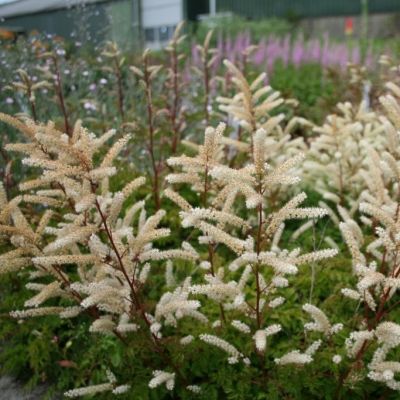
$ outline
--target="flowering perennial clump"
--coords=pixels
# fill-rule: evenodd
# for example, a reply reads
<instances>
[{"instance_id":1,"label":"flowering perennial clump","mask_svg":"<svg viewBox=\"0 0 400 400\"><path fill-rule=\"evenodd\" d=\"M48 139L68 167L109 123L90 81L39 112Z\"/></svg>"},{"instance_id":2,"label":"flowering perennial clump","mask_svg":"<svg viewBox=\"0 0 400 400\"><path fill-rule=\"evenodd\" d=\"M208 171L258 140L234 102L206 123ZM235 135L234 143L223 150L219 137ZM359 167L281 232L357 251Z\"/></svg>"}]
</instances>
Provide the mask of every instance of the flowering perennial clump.
<instances>
[{"instance_id":1,"label":"flowering perennial clump","mask_svg":"<svg viewBox=\"0 0 400 400\"><path fill-rule=\"evenodd\" d=\"M398 151L400 122L399 107L393 95L387 95L380 98L386 114L382 119L387 137L386 146L381 156L371 147L370 152L369 174L366 183L367 189L362 194L362 201L358 207L363 216L362 222L373 230L374 237L367 241L360 233L361 229L356 223L342 222L340 228L353 259L353 272L357 279L355 288L342 288L342 295L365 305L361 322L355 331L351 332L346 341L347 355L357 361L366 358L367 351L375 342L377 346L368 365L368 377L373 380L385 383L391 389L400 390L400 382L395 376L399 369L399 362L388 359L392 350L400 345L400 325L391 319L391 315L398 302L400 283L400 268L398 264L399 216L399 155ZM390 89L400 94L398 86L391 84Z\"/></svg>"},{"instance_id":2,"label":"flowering perennial clump","mask_svg":"<svg viewBox=\"0 0 400 400\"><path fill-rule=\"evenodd\" d=\"M200 65L194 70L201 79L202 123L192 122L185 95L180 48L185 37L180 24L166 50L168 67L152 64L153 56L147 49L125 77L126 60L116 45L109 42L101 56L111 64L103 68L115 82L120 130L106 129L99 123L99 135L90 131L79 118L75 123L64 102L57 53L46 52L48 80L35 82L25 70L17 71L22 81L9 86L29 97L31 119L27 114L12 116L0 113L0 120L23 137L3 146L6 153L21 161L21 172L15 181L7 165L8 180L0 184L0 277L8 274L24 283L28 297L6 314L23 326L27 318L52 316L97 338L100 343L117 343L126 350L121 361L112 353L108 365L99 365L100 378L89 371L72 389L65 392L65 397L125 395L136 396L134 381L146 389L179 399L211 394L210 377L233 393L241 382L253 382L259 392L294 398L290 388L279 380L286 374L312 379L312 394L321 379L331 379L337 384L329 396L341 399L342 392L365 380L400 392L398 297L400 285L399 245L400 235L400 87L394 82L388 83L379 104L339 102L338 113L329 115L321 127L295 114L297 100L285 98L266 83L268 78L264 72L249 80L246 71L246 61L257 49L246 46L242 68L225 59L225 80L216 75L221 54L213 46L212 31L198 47ZM63 115L63 121L40 122L35 92L53 87ZM137 116L131 118L124 81L128 77L141 87ZM135 146L144 137L143 153L136 159ZM347 282L338 281L336 271L341 270ZM74 362L62 360L59 365L75 366ZM144 167L135 167L145 158Z\"/></svg>"}]
</instances>

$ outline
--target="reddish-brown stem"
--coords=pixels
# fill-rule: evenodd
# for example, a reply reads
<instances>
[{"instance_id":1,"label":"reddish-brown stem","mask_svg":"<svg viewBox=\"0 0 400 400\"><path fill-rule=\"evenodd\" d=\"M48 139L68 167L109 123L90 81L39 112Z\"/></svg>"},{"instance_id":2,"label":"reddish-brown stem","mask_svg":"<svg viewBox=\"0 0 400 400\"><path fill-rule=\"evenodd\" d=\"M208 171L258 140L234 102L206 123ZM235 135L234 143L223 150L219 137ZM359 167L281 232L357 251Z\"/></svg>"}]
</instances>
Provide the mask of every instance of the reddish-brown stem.
<instances>
[{"instance_id":1,"label":"reddish-brown stem","mask_svg":"<svg viewBox=\"0 0 400 400\"><path fill-rule=\"evenodd\" d=\"M156 161L154 145L154 136L155 132L154 123L154 116L152 98L152 94L151 81L150 74L148 68L148 61L147 57L144 57L144 74L145 90L147 106L147 111L148 127L149 137L148 152L151 160L151 164L153 172L153 192L155 207L156 211L160 209L159 176L159 166Z\"/></svg>"},{"instance_id":2,"label":"reddish-brown stem","mask_svg":"<svg viewBox=\"0 0 400 400\"><path fill-rule=\"evenodd\" d=\"M215 276L214 259L214 254L215 250L213 245L210 242L208 245L208 255L209 255L208 259L210 263L211 266L210 271L212 276ZM219 303L220 315L221 322L226 323L226 318L223 306L221 303Z\"/></svg>"},{"instance_id":3,"label":"reddish-brown stem","mask_svg":"<svg viewBox=\"0 0 400 400\"><path fill-rule=\"evenodd\" d=\"M343 169L341 160L340 157L337 161L339 172L339 177L338 175L339 181L339 192L340 204L343 205L344 203L344 188L343 173ZM338 142L335 135L335 144L336 152L340 153L339 143ZM333 126L335 133L338 129L336 125L336 120L334 120L334 126Z\"/></svg>"},{"instance_id":4,"label":"reddish-brown stem","mask_svg":"<svg viewBox=\"0 0 400 400\"><path fill-rule=\"evenodd\" d=\"M352 371L354 367L354 366L358 365L364 353L368 347L370 342L367 340L365 340L362 345L360 349L357 353L354 361L351 365L340 377L338 386L336 390L336 393L335 398L340 400L341 396L341 390L346 380Z\"/></svg>"},{"instance_id":5,"label":"reddish-brown stem","mask_svg":"<svg viewBox=\"0 0 400 400\"><path fill-rule=\"evenodd\" d=\"M255 308L256 312L257 328L260 329L261 327L261 323L260 302L260 298L261 292L260 288L259 271L259 267L257 263L255 270L256 284L256 306Z\"/></svg>"},{"instance_id":6,"label":"reddish-brown stem","mask_svg":"<svg viewBox=\"0 0 400 400\"><path fill-rule=\"evenodd\" d=\"M172 140L171 149L172 154L176 154L178 143L179 145L180 136L178 120L179 94L178 66L177 44L173 42L172 49L170 59L171 66L172 80L172 103L170 111L170 118L173 136Z\"/></svg>"},{"instance_id":7,"label":"reddish-brown stem","mask_svg":"<svg viewBox=\"0 0 400 400\"><path fill-rule=\"evenodd\" d=\"M10 196L10 190L13 185L13 182L11 170L11 165L12 165L7 153L4 149L4 148L0 147L0 154L4 161L4 167L2 171L1 170L1 175L6 193L8 199Z\"/></svg>"},{"instance_id":8,"label":"reddish-brown stem","mask_svg":"<svg viewBox=\"0 0 400 400\"><path fill-rule=\"evenodd\" d=\"M204 111L206 123L208 126L210 117L208 108L209 106L209 96L210 96L209 92L210 92L209 88L210 84L209 77L209 71L207 53L204 56L203 66L204 72L203 70L204 76ZM205 52L208 52L208 49L204 49Z\"/></svg>"},{"instance_id":9,"label":"reddish-brown stem","mask_svg":"<svg viewBox=\"0 0 400 400\"><path fill-rule=\"evenodd\" d=\"M76 300L80 304L83 299L81 295L76 291L71 289L71 283L68 277L61 270L58 265L53 264L51 267L56 273L60 279L63 284L70 289L71 294ZM99 310L94 306L84 310L89 316L95 319L99 319ZM126 346L128 344L125 339L118 331L114 329L113 332L117 338L118 337ZM48 273L50 272L44 267L41 267L38 265L42 270ZM36 245L35 247L41 252L43 251Z\"/></svg>"},{"instance_id":10,"label":"reddish-brown stem","mask_svg":"<svg viewBox=\"0 0 400 400\"><path fill-rule=\"evenodd\" d=\"M139 296L136 290L134 276L133 276L131 280L125 268L122 258L113 238L112 232L107 223L107 218L101 209L100 205L96 199L95 205L97 210L98 211L109 242L118 260L118 268L122 273L128 284L131 292L131 300L140 314L143 320L148 328L152 338L151 343L154 344L156 352L163 358L166 363L170 365L181 379L185 382L185 379L180 370L173 362L165 350L156 334L151 331L151 323L147 316L143 305L140 301ZM92 184L92 192L94 187Z\"/></svg>"},{"instance_id":11,"label":"reddish-brown stem","mask_svg":"<svg viewBox=\"0 0 400 400\"><path fill-rule=\"evenodd\" d=\"M64 95L62 85L61 76L58 63L57 56L53 55L52 58L54 66L56 79L54 85L55 91L59 100L59 103L62 114L63 114L64 122L65 133L69 136L73 135L72 134L68 117L68 115L65 103Z\"/></svg>"},{"instance_id":12,"label":"reddish-brown stem","mask_svg":"<svg viewBox=\"0 0 400 400\"><path fill-rule=\"evenodd\" d=\"M339 399L341 398L341 390L347 378L350 374L355 366L357 366L360 361L368 348L371 342L370 340L365 340L362 346L356 355L355 360L347 370L340 377L338 386L336 392L336 398ZM389 310L385 310L385 306L389 296L391 289L387 288L382 294L379 303L378 309L375 315L375 317L372 323L368 323L368 330L370 331L376 328L376 327L382 320L394 307L392 306ZM393 272L397 270L396 263L393 269L392 277L397 278L400 274L400 269L395 273ZM396 254L395 261L397 257L397 252Z\"/></svg>"},{"instance_id":13,"label":"reddish-brown stem","mask_svg":"<svg viewBox=\"0 0 400 400\"><path fill-rule=\"evenodd\" d=\"M259 269L259 264L258 262L253 271L255 272L256 284L256 312L257 326L259 330L262 324L262 320L260 306L261 295L262 291L260 286ZM258 223L257 236L256 247L257 255L259 255L261 251L262 234L263 220L263 206L261 202L257 207L258 215ZM258 192L261 196L263 192L262 187L261 177L259 177L260 181L258 187Z\"/></svg>"},{"instance_id":14,"label":"reddish-brown stem","mask_svg":"<svg viewBox=\"0 0 400 400\"><path fill-rule=\"evenodd\" d=\"M208 156L206 159L206 164L204 174L205 174L204 181L204 190L202 194L202 203L204 208L207 208L209 186L208 171ZM209 260L211 266L210 271L212 276L215 276L214 259L214 255L215 249L213 244L209 242L208 247L208 262ZM219 303L220 312L220 316L221 322L226 322L225 311L224 313L223 305Z\"/></svg>"},{"instance_id":15,"label":"reddish-brown stem","mask_svg":"<svg viewBox=\"0 0 400 400\"><path fill-rule=\"evenodd\" d=\"M114 57L115 73L117 81L118 101L118 108L122 121L126 120L125 119L124 104L124 94L123 89L122 74L120 65L117 57Z\"/></svg>"},{"instance_id":16,"label":"reddish-brown stem","mask_svg":"<svg viewBox=\"0 0 400 400\"><path fill-rule=\"evenodd\" d=\"M30 82L27 82L27 93L28 99L31 109L32 117L35 123L36 121L37 123L37 115L35 103L32 99L32 95L31 84Z\"/></svg>"},{"instance_id":17,"label":"reddish-brown stem","mask_svg":"<svg viewBox=\"0 0 400 400\"><path fill-rule=\"evenodd\" d=\"M207 206L208 189L208 169L208 165L207 163L205 169L204 186L202 198L203 206L205 209ZM206 161L208 164L208 159Z\"/></svg>"}]
</instances>

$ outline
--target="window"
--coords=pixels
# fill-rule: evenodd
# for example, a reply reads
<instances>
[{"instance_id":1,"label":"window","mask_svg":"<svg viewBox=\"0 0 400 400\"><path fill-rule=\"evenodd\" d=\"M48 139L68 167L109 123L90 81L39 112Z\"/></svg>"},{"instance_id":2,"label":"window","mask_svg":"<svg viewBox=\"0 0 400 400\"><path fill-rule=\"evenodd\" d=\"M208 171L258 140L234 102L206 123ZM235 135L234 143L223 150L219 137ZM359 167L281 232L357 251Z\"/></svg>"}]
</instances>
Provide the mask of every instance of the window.
<instances>
[{"instance_id":1,"label":"window","mask_svg":"<svg viewBox=\"0 0 400 400\"><path fill-rule=\"evenodd\" d=\"M167 41L170 37L170 32L169 27L165 26L162 26L158 28L159 37L159 41L164 42L162 41Z\"/></svg>"},{"instance_id":2,"label":"window","mask_svg":"<svg viewBox=\"0 0 400 400\"><path fill-rule=\"evenodd\" d=\"M164 43L169 41L172 37L175 30L175 25L164 25L162 26L145 28L144 31L145 41L149 44L154 44L157 46L155 47L160 46Z\"/></svg>"},{"instance_id":3,"label":"window","mask_svg":"<svg viewBox=\"0 0 400 400\"><path fill-rule=\"evenodd\" d=\"M145 38L146 42L154 42L156 40L155 35L156 37L155 33L156 33L154 28L146 28L144 32L145 34Z\"/></svg>"}]
</instances>

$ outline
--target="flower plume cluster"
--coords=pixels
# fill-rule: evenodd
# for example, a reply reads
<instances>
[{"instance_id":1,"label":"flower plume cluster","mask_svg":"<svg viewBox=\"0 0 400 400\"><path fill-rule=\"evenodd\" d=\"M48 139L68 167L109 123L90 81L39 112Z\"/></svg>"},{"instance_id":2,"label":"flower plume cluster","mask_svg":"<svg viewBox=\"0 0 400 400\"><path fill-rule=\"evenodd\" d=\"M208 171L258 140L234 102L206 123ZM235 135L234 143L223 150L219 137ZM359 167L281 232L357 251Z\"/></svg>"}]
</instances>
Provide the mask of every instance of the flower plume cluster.
<instances>
[{"instance_id":1,"label":"flower plume cluster","mask_svg":"<svg viewBox=\"0 0 400 400\"><path fill-rule=\"evenodd\" d=\"M338 103L338 113L329 115L321 127L293 114L296 102L267 86L264 72L250 82L244 72L227 59L224 64L235 92L212 98L218 81L210 78L216 56L210 32L200 47L202 66L197 72L204 80L204 133L190 141L181 136L191 127L183 101L179 49L184 37L179 26L167 49L169 63L167 79L162 84L169 96L164 110L152 102L160 66L152 64L149 50L142 55L142 66L129 68L143 88L148 112L140 125L128 122L122 86L118 92L123 132L146 131L151 180L134 172L119 178L133 135L112 129L98 135L85 128L79 120L73 125L66 118L64 131L55 122L41 123L35 118L15 117L0 113L0 120L23 134L23 140L5 145L6 151L20 158L25 177L14 191L0 183L0 274L11 274L24 280L30 295L17 310L8 310L11 317L22 323L25 318L48 316L70 319L71 325L85 322L88 332L108 342L117 341L146 368L147 388L165 391L178 398L202 393L208 379L190 366L200 353L221 359L221 364L247 377L254 374L256 384L279 375L283 369L297 368L308 372L329 362L329 376L337 380L338 399L345 384L366 378L400 391L400 364L397 360L400 342L400 326L394 312L398 312L400 281L399 249L400 231L400 88L394 83L387 84L379 106L373 109L365 104ZM134 389L105 368L105 380L67 391L64 396L73 397L104 393L119 395ZM333 258L340 252L349 255L348 281L336 283ZM322 268L332 274L332 287L320 289L328 299L319 305L313 296ZM115 63L119 83L124 60L119 50L112 44L103 56ZM25 71L18 71L26 83L17 89L31 92L47 85L43 81L33 85ZM329 315L333 305L352 311L348 321ZM292 134L297 127L314 132L309 142ZM171 143L158 138L168 123ZM315 233L324 224L331 236ZM34 111L37 104L33 93L29 94ZM310 286L308 300L300 289ZM349 251L341 248L340 233ZM226 122L215 123L215 116Z\"/></svg>"},{"instance_id":2,"label":"flower plume cluster","mask_svg":"<svg viewBox=\"0 0 400 400\"><path fill-rule=\"evenodd\" d=\"M391 319L391 312L398 303L400 284L400 267L398 263L399 240L400 236L399 225L400 218L399 211L399 164L400 160L398 151L400 120L399 121L400 109L394 96L388 94L379 98L385 112L381 119L386 135L385 145L380 156L374 148L369 149L369 162L365 185L366 189L361 195L359 210L362 215L361 222L373 231L373 238L367 241L362 234L363 230L354 220L340 223L340 228L353 260L353 272L357 280L355 288L342 288L342 295L364 305L364 313L362 321L355 331L351 332L346 342L348 356L358 360L363 358L369 348L375 345L375 350L368 365L368 377L375 381L382 382L392 389L400 391L400 381L396 376L399 371L399 362L388 359L393 349L399 346L400 325ZM398 85L390 84L389 89L396 94L400 93Z\"/></svg>"}]
</instances>

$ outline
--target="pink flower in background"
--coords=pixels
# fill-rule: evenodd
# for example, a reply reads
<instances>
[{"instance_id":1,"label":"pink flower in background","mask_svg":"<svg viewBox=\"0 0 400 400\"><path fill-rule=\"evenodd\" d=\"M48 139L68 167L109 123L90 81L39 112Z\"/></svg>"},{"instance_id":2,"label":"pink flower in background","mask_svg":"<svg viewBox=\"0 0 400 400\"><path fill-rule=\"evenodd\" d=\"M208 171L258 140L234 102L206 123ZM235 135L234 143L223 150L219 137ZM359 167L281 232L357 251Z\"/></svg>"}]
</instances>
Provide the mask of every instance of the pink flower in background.
<instances>
[{"instance_id":1,"label":"pink flower in background","mask_svg":"<svg viewBox=\"0 0 400 400\"><path fill-rule=\"evenodd\" d=\"M261 40L256 51L255 51L253 55L252 60L255 65L259 66L265 63L267 56L267 48L265 40Z\"/></svg>"},{"instance_id":2,"label":"pink flower in background","mask_svg":"<svg viewBox=\"0 0 400 400\"><path fill-rule=\"evenodd\" d=\"M376 65L376 57L375 60L372 51L373 50L369 47L367 51L367 54L365 59L365 63L364 63L366 67L371 68L375 65ZM390 52L386 52L386 54L390 54Z\"/></svg>"},{"instance_id":3,"label":"pink flower in background","mask_svg":"<svg viewBox=\"0 0 400 400\"><path fill-rule=\"evenodd\" d=\"M321 45L320 40L316 39L314 39L310 41L308 45L307 54L308 59L314 62L319 62L321 57Z\"/></svg>"},{"instance_id":4,"label":"pink flower in background","mask_svg":"<svg viewBox=\"0 0 400 400\"><path fill-rule=\"evenodd\" d=\"M191 53L192 61L192 65L196 66L200 66L201 62L199 49L198 48L196 43L194 43L192 44Z\"/></svg>"},{"instance_id":5,"label":"pink flower in background","mask_svg":"<svg viewBox=\"0 0 400 400\"><path fill-rule=\"evenodd\" d=\"M331 50L329 47L329 37L328 35L324 35L322 48L321 61L322 66L327 67L329 66L330 62L330 54Z\"/></svg>"},{"instance_id":6,"label":"pink flower in background","mask_svg":"<svg viewBox=\"0 0 400 400\"><path fill-rule=\"evenodd\" d=\"M192 77L191 69L191 65L188 63L186 63L183 70L182 76L185 83L186 84L190 84ZM196 66L198 66L197 64Z\"/></svg>"},{"instance_id":7,"label":"pink flower in background","mask_svg":"<svg viewBox=\"0 0 400 400\"><path fill-rule=\"evenodd\" d=\"M359 45L350 45L345 42L334 42L327 33L321 38L315 38L307 41L301 35L295 38L290 34L280 37L271 35L267 38L263 38L257 43L253 42L249 32L239 33L235 38L228 37L224 38L222 34L219 34L216 47L217 51L217 58L211 69L211 76L216 75L222 63L222 60L226 58L235 63L242 61L244 51L252 44L258 47L252 54L248 61L254 65L269 72L273 71L274 67L278 61L286 65L292 64L296 67L306 64L313 63L317 63L326 68L339 68L344 71L349 63L353 63L358 64L362 63L361 51ZM373 68L377 63L377 56L369 47L365 60L365 65L369 68ZM192 49L191 65L198 66L200 62L200 54L194 42Z\"/></svg>"},{"instance_id":8,"label":"pink flower in background","mask_svg":"<svg viewBox=\"0 0 400 400\"><path fill-rule=\"evenodd\" d=\"M224 48L224 53L225 57L229 59L230 61L234 61L235 57L234 53L234 49L231 38L227 38Z\"/></svg>"},{"instance_id":9,"label":"pink flower in background","mask_svg":"<svg viewBox=\"0 0 400 400\"><path fill-rule=\"evenodd\" d=\"M287 65L289 61L290 57L290 38L288 34L283 41L282 52L282 56L281 58L285 66L286 65Z\"/></svg>"},{"instance_id":10,"label":"pink flower in background","mask_svg":"<svg viewBox=\"0 0 400 400\"><path fill-rule=\"evenodd\" d=\"M281 58L281 52L283 49L280 39L274 37L270 37L266 45L265 51L265 55L267 64L267 70L270 71L272 70L274 65L277 60Z\"/></svg>"},{"instance_id":11,"label":"pink flower in background","mask_svg":"<svg viewBox=\"0 0 400 400\"><path fill-rule=\"evenodd\" d=\"M301 65L305 51L304 43L302 38L301 38L295 42L293 47L291 60L294 65L297 66Z\"/></svg>"},{"instance_id":12,"label":"pink flower in background","mask_svg":"<svg viewBox=\"0 0 400 400\"><path fill-rule=\"evenodd\" d=\"M354 47L352 51L352 60L351 58L352 63L359 64L361 60L360 48L358 47Z\"/></svg>"},{"instance_id":13,"label":"pink flower in background","mask_svg":"<svg viewBox=\"0 0 400 400\"><path fill-rule=\"evenodd\" d=\"M218 37L216 49L217 53L216 52L217 57L215 62L213 66L213 69L216 69L221 63L224 57L224 43L223 38L221 34L220 33Z\"/></svg>"}]
</instances>

